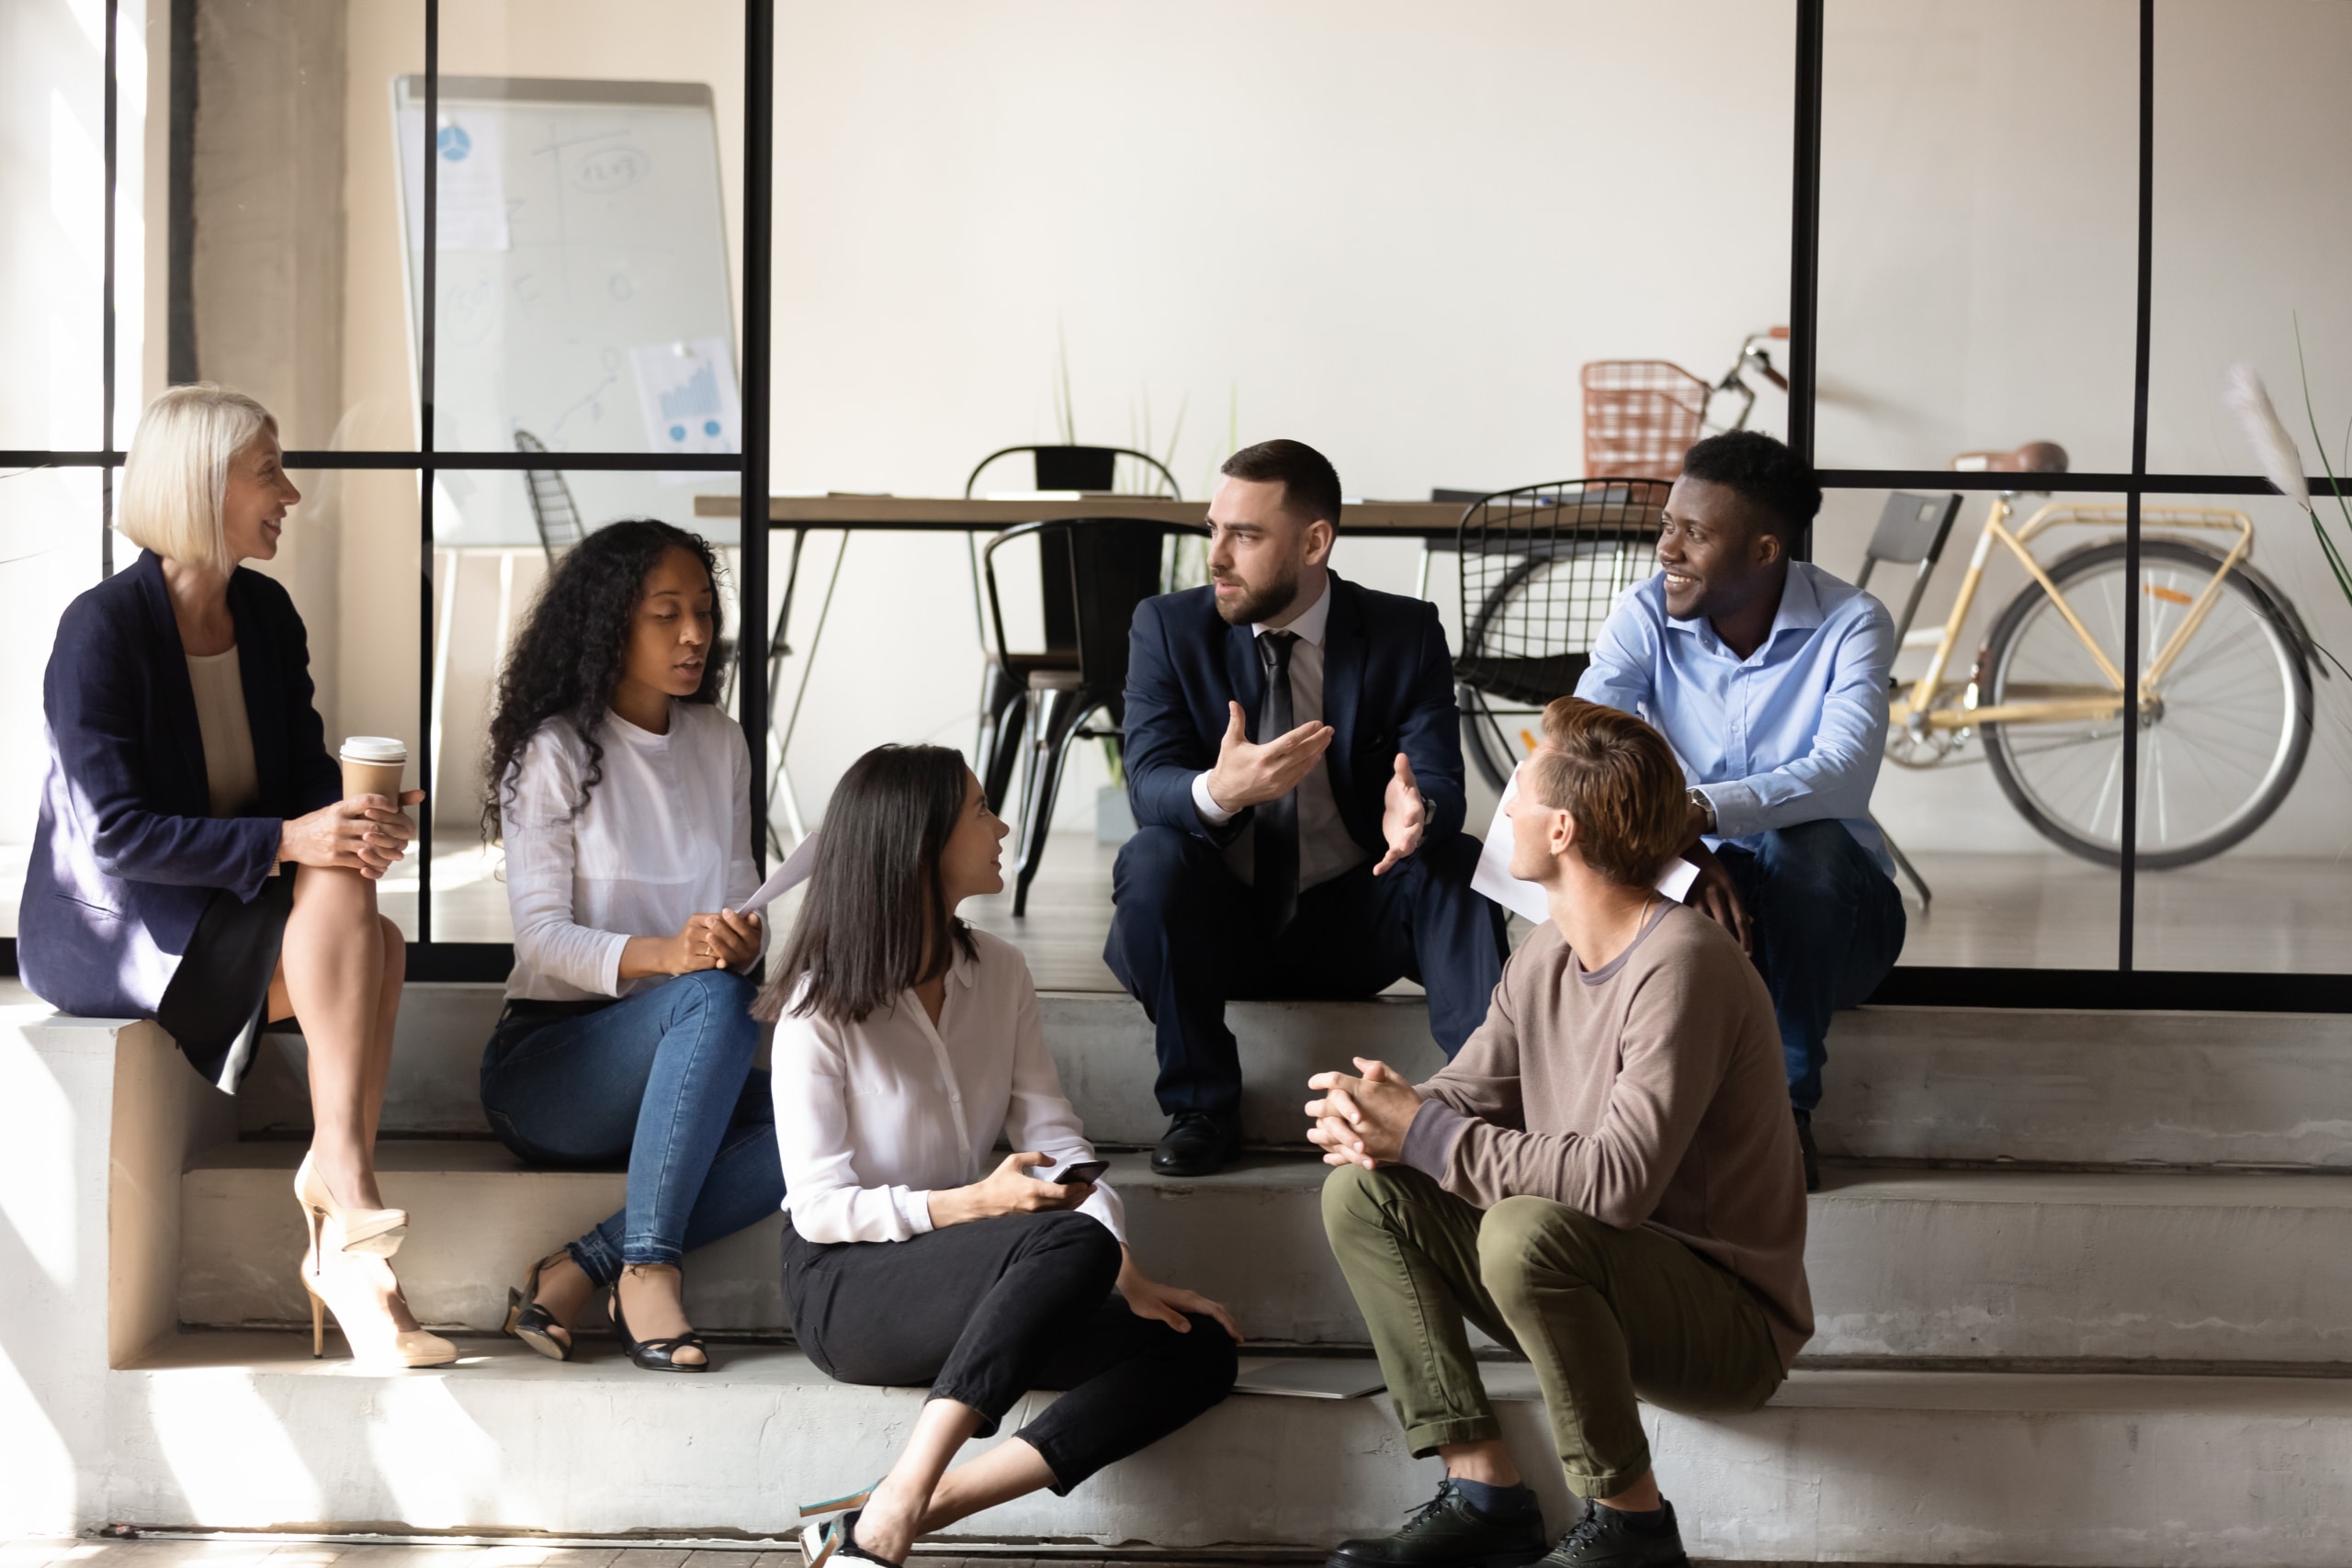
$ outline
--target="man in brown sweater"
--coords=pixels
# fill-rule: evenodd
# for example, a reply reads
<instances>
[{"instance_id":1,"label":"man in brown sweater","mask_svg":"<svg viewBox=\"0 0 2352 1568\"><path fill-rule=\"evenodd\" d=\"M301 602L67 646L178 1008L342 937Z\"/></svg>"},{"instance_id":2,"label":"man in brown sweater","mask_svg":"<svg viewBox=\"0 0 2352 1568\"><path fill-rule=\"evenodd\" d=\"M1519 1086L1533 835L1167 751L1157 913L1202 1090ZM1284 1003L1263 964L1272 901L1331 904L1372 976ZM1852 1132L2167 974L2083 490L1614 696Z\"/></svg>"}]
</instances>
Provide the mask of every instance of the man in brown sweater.
<instances>
[{"instance_id":1,"label":"man in brown sweater","mask_svg":"<svg viewBox=\"0 0 2352 1568\"><path fill-rule=\"evenodd\" d=\"M1672 1411L1739 1413L1765 1404L1814 1327L1803 1263L1806 1195L1770 995L1733 936L1653 890L1657 870L1682 840L1686 808L1681 773L1663 738L1634 716L1566 697L1544 710L1543 745L1521 768L1511 812L1514 875L1544 886L1552 916L1508 962L1486 1021L1442 1072L1416 1088L1376 1061L1315 1077L1311 1136L1335 1168L1323 1191L1327 1234L1365 1318L1413 1454L1444 1461L1439 1496L1391 1537L1341 1543L1331 1568L1649 1568L1687 1564L1675 1518L1655 1480L1635 1396ZM1536 1505L1504 1446L1466 1338L1465 1318L1534 1363L1568 1485L1588 1501L1582 1518L1548 1553Z\"/></svg>"}]
</instances>

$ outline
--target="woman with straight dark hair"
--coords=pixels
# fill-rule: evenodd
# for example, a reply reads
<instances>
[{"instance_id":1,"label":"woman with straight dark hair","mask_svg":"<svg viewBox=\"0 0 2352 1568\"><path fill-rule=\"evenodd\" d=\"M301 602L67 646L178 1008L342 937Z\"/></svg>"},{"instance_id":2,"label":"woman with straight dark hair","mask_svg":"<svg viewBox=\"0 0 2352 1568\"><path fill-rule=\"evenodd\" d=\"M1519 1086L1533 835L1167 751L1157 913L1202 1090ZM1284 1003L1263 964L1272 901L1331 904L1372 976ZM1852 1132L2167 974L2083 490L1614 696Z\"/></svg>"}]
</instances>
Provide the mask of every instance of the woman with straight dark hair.
<instances>
[{"instance_id":1,"label":"woman with straight dark hair","mask_svg":"<svg viewBox=\"0 0 2352 1568\"><path fill-rule=\"evenodd\" d=\"M850 1511L809 1525L803 1545L811 1568L834 1554L901 1564L917 1537L1042 1487L1064 1495L1102 1467L1142 1450L1219 1402L1233 1385L1238 1329L1221 1304L1148 1279L1125 1246L1123 1207L1101 1172L1045 1046L1035 987L1020 951L955 917L962 899L1002 890L1000 846L1007 832L957 750L889 745L866 753L846 773L830 801L802 912L757 1010L777 1020L773 1079L790 1218L783 1251L784 1291L798 1343L822 1371L846 1383L930 1386L931 1395L890 1473L868 1492L827 1506ZM968 1438L988 1436L1030 1388L1068 1391L1011 1439L952 1472L947 1465ZM990 1161L1000 1133L1016 1152Z\"/></svg>"},{"instance_id":2,"label":"woman with straight dark hair","mask_svg":"<svg viewBox=\"0 0 2352 1568\"><path fill-rule=\"evenodd\" d=\"M763 922L737 910L756 886L749 803L749 756L741 731L719 705L722 659L715 554L704 539L666 524L638 519L601 527L558 561L504 664L491 733L485 825L503 833L516 955L504 1009L483 1055L481 1093L493 1132L526 1163L552 1167L628 1166L624 1208L537 1265L511 1298L505 1330L554 1359L571 1358L573 1316L600 1291L630 1359L645 1370L701 1373L710 1363L682 1307L682 1255L775 1213L784 1193L763 1078L752 1066L760 1039L745 972L762 954Z\"/></svg>"}]
</instances>

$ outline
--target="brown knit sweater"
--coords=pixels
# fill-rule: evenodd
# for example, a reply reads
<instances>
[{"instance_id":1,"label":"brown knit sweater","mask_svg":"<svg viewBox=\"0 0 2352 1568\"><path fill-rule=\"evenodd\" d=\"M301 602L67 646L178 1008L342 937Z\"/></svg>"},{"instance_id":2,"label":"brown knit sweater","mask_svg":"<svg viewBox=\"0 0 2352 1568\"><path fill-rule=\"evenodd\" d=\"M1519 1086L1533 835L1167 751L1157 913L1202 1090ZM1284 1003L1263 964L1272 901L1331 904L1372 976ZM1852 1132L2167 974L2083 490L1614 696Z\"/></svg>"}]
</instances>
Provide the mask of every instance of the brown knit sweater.
<instances>
[{"instance_id":1,"label":"brown knit sweater","mask_svg":"<svg viewBox=\"0 0 2352 1568\"><path fill-rule=\"evenodd\" d=\"M1548 920L1508 961L1486 1020L1446 1067L1420 1087L1426 1099L1407 1136L1403 1159L1481 1209L1514 1194L1548 1197L1619 1228L1647 1225L1729 1269L1760 1299L1786 1366L1813 1334L1813 1313L1804 1266L1807 1201L1773 1009L1764 982L1727 931L1696 910L1671 904L1654 916L1632 945L1601 970L1587 973Z\"/></svg>"}]
</instances>

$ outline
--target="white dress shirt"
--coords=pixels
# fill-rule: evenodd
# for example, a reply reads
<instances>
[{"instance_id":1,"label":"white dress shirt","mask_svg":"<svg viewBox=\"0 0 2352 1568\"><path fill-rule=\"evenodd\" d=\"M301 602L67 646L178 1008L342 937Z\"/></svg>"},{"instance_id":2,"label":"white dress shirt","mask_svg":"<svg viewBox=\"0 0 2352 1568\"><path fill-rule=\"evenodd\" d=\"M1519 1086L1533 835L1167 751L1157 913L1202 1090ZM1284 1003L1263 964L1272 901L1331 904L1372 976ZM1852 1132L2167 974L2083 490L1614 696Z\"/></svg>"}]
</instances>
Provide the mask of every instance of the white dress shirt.
<instances>
[{"instance_id":1,"label":"white dress shirt","mask_svg":"<svg viewBox=\"0 0 2352 1568\"><path fill-rule=\"evenodd\" d=\"M575 1000L624 996L661 984L662 976L619 979L622 950L632 936L671 937L695 914L739 908L758 887L751 838L748 750L739 726L717 706L673 700L667 734L655 735L608 711L599 730L604 771L584 808L572 815L588 766L587 747L569 722L550 721L533 736L511 771L501 804L515 960L505 991L509 998Z\"/></svg>"},{"instance_id":2,"label":"white dress shirt","mask_svg":"<svg viewBox=\"0 0 2352 1568\"><path fill-rule=\"evenodd\" d=\"M1012 1151L1042 1151L1052 1164L1095 1158L1045 1045L1035 986L1021 951L993 935L975 931L976 958L958 954L948 975L937 1026L911 990L856 1024L785 1014L775 1035L772 1072L775 1125L786 1188L786 1206L799 1235L813 1243L902 1241L933 1230L929 1193L978 1182L1001 1160L994 1147L1001 1133ZM1080 1208L1125 1241L1123 1205L1108 1183L1100 1183Z\"/></svg>"},{"instance_id":3,"label":"white dress shirt","mask_svg":"<svg viewBox=\"0 0 2352 1568\"><path fill-rule=\"evenodd\" d=\"M1303 890L1331 880L1372 857L1351 836L1341 819L1331 784L1328 750L1295 787L1299 844L1299 886ZM1331 597L1328 575L1324 589L1313 604L1283 628L1255 622L1250 628L1254 638L1280 629L1295 635L1288 662L1295 727L1323 720L1324 646ZM1213 828L1226 826L1238 813L1220 807L1208 790L1208 770L1194 775L1192 789L1193 803L1204 823ZM1254 820L1224 851L1228 866L1247 885L1254 883ZM1261 745L1276 737L1260 736Z\"/></svg>"}]
</instances>

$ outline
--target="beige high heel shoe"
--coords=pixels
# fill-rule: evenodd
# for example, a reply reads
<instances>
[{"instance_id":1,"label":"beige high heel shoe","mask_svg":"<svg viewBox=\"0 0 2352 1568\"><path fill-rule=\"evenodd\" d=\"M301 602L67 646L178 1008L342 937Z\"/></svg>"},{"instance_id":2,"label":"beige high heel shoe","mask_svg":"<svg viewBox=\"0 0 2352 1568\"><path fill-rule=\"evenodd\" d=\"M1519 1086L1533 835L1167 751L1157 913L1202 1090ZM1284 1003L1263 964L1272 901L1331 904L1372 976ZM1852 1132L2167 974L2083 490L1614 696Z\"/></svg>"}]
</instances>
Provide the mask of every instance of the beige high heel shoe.
<instances>
[{"instance_id":1,"label":"beige high heel shoe","mask_svg":"<svg viewBox=\"0 0 2352 1568\"><path fill-rule=\"evenodd\" d=\"M361 1370L378 1371L450 1364L458 1358L454 1343L422 1329L402 1330L358 1273L372 1255L350 1252L337 1234L337 1222L314 1211L308 1212L310 1241L300 1267L302 1283L311 1299L314 1358L323 1357L324 1315L331 1310Z\"/></svg>"},{"instance_id":2,"label":"beige high heel shoe","mask_svg":"<svg viewBox=\"0 0 2352 1568\"><path fill-rule=\"evenodd\" d=\"M333 1223L345 1238L338 1250L390 1258L398 1250L410 1223L404 1209L359 1209L339 1206L315 1167L311 1156L307 1152L294 1177L294 1190L299 1201L311 1221L315 1238L319 1219Z\"/></svg>"}]
</instances>

